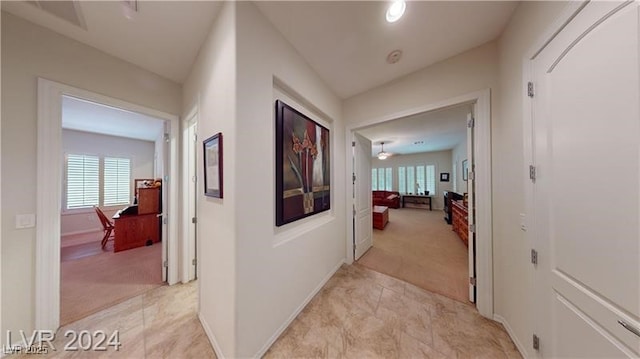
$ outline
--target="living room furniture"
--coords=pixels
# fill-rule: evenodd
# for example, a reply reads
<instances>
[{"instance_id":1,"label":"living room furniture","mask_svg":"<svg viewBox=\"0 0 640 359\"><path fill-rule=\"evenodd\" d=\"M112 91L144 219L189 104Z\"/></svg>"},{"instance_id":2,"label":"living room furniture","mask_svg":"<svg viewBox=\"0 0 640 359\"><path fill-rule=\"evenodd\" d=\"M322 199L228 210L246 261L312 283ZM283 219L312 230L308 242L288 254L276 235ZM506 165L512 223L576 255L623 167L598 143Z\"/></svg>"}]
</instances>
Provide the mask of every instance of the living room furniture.
<instances>
[{"instance_id":1,"label":"living room furniture","mask_svg":"<svg viewBox=\"0 0 640 359\"><path fill-rule=\"evenodd\" d=\"M461 239L465 244L468 248L468 210L466 206L464 206L463 201L457 200L451 202L452 208L452 229Z\"/></svg>"},{"instance_id":2,"label":"living room furniture","mask_svg":"<svg viewBox=\"0 0 640 359\"><path fill-rule=\"evenodd\" d=\"M104 249L107 243L109 238L112 236L114 229L114 225L108 218L100 208L96 206L94 206L94 208L99 219L103 227L104 235L101 244L102 249Z\"/></svg>"},{"instance_id":3,"label":"living room furniture","mask_svg":"<svg viewBox=\"0 0 640 359\"><path fill-rule=\"evenodd\" d=\"M381 231L385 227L389 220L388 207L384 206L374 206L372 211L373 215L373 228L380 229Z\"/></svg>"},{"instance_id":4,"label":"living room furniture","mask_svg":"<svg viewBox=\"0 0 640 359\"><path fill-rule=\"evenodd\" d=\"M377 191L372 191L372 201L374 206L384 206L395 209L400 208L400 200L401 200L399 192L393 191L385 191L379 190L381 191L375 190Z\"/></svg>"},{"instance_id":5,"label":"living room furniture","mask_svg":"<svg viewBox=\"0 0 640 359\"><path fill-rule=\"evenodd\" d=\"M452 224L451 217L452 219L452 208L451 201L456 200L462 200L463 196L460 194L454 192L448 191L444 191L444 212L445 214L444 218L445 220L448 224Z\"/></svg>"},{"instance_id":6,"label":"living room furniture","mask_svg":"<svg viewBox=\"0 0 640 359\"><path fill-rule=\"evenodd\" d=\"M416 208L422 208L432 210L432 196L424 195L402 195L402 207L405 208L409 203L409 207Z\"/></svg>"}]
</instances>

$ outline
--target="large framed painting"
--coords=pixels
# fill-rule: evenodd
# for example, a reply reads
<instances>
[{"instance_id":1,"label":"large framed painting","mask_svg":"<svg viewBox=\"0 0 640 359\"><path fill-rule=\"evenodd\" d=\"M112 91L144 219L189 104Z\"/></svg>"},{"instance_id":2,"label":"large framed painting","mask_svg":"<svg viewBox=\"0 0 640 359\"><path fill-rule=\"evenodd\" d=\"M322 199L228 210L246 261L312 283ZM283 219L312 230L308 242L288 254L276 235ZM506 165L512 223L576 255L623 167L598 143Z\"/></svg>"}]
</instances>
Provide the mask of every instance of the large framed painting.
<instances>
[{"instance_id":1,"label":"large framed painting","mask_svg":"<svg viewBox=\"0 0 640 359\"><path fill-rule=\"evenodd\" d=\"M330 134L329 130L280 100L275 103L276 119L276 225L280 226L330 209Z\"/></svg>"}]
</instances>

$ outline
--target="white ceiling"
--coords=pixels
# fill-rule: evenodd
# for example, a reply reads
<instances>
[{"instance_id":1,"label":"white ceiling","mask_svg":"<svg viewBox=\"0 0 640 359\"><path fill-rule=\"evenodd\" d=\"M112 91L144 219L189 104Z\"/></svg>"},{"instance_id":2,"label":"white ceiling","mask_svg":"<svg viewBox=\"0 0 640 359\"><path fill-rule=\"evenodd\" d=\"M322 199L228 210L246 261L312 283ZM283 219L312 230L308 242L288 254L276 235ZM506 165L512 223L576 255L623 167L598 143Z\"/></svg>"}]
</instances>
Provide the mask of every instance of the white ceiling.
<instances>
[{"instance_id":1,"label":"white ceiling","mask_svg":"<svg viewBox=\"0 0 640 359\"><path fill-rule=\"evenodd\" d=\"M260 10L341 98L347 98L465 51L494 39L501 34L518 2L510 1L407 1L405 16L395 23L386 23L385 12L390 1L324 2L320 1L278 2L265 1L256 3ZM403 55L399 62L391 65L386 63L386 56L394 49L402 49Z\"/></svg>"},{"instance_id":2,"label":"white ceiling","mask_svg":"<svg viewBox=\"0 0 640 359\"><path fill-rule=\"evenodd\" d=\"M68 129L143 140L150 141L154 141L163 133L165 121L133 112L67 96L63 96L62 111L62 127Z\"/></svg>"},{"instance_id":3,"label":"white ceiling","mask_svg":"<svg viewBox=\"0 0 640 359\"><path fill-rule=\"evenodd\" d=\"M399 155L446 150L451 150L466 139L466 123L467 115L471 110L471 105L467 104L442 110L429 112L415 115L390 121L356 131L373 142L372 156L376 156L381 150L380 142L384 142L384 150L394 155ZM420 140L424 143L414 144Z\"/></svg>"},{"instance_id":4,"label":"white ceiling","mask_svg":"<svg viewBox=\"0 0 640 359\"><path fill-rule=\"evenodd\" d=\"M214 19L221 7L222 2L204 1L140 1L136 13L127 10L122 1L75 1L86 24L86 30L51 14L29 3L22 1L1 1L2 10L23 18L98 49L180 83L185 80ZM52 2L46 0L45 7L63 10L69 9L69 1Z\"/></svg>"}]
</instances>

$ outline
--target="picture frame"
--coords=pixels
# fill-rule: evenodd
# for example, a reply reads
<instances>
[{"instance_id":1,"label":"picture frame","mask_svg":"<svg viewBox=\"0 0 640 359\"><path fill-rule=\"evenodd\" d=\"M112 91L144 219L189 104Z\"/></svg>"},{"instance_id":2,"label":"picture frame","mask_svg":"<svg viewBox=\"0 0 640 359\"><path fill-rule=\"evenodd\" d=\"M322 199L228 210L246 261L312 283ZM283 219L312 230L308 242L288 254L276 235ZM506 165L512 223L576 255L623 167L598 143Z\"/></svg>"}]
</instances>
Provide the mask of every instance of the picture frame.
<instances>
[{"instance_id":1,"label":"picture frame","mask_svg":"<svg viewBox=\"0 0 640 359\"><path fill-rule=\"evenodd\" d=\"M468 180L468 162L466 159L462 161L462 170L463 180L466 181Z\"/></svg>"},{"instance_id":2,"label":"picture frame","mask_svg":"<svg viewBox=\"0 0 640 359\"><path fill-rule=\"evenodd\" d=\"M218 198L223 198L223 140L222 133L217 133L203 141L204 175L204 193L206 196Z\"/></svg>"},{"instance_id":3,"label":"picture frame","mask_svg":"<svg viewBox=\"0 0 640 359\"><path fill-rule=\"evenodd\" d=\"M275 101L275 114L276 134L275 139L276 167L276 189L275 193L276 213L276 226L280 226L329 210L331 206L331 173L330 130L279 99Z\"/></svg>"},{"instance_id":4,"label":"picture frame","mask_svg":"<svg viewBox=\"0 0 640 359\"><path fill-rule=\"evenodd\" d=\"M449 173L440 173L440 181L443 182L449 182Z\"/></svg>"}]
</instances>

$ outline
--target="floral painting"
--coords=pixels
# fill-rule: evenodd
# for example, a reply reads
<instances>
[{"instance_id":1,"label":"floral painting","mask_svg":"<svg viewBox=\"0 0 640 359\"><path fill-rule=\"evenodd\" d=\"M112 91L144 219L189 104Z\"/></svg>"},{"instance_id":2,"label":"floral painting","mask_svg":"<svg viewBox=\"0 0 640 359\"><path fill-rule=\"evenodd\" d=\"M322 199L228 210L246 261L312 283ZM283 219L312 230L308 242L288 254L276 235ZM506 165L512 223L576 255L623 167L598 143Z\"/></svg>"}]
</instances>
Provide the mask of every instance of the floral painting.
<instances>
[{"instance_id":1,"label":"floral painting","mask_svg":"<svg viewBox=\"0 0 640 359\"><path fill-rule=\"evenodd\" d=\"M330 159L329 130L280 100L276 100L276 225L280 226L317 213L330 209Z\"/></svg>"}]
</instances>

